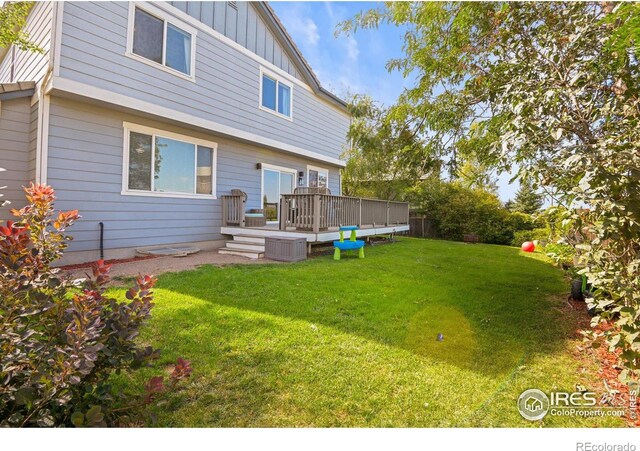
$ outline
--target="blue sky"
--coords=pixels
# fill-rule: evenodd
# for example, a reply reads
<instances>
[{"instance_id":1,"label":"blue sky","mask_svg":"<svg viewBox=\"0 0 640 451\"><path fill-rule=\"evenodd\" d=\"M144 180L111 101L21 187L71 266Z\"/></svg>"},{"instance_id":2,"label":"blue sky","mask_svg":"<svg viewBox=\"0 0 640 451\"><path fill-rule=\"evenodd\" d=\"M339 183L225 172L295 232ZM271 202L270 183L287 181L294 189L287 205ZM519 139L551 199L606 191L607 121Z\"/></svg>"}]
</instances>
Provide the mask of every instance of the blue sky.
<instances>
[{"instance_id":1,"label":"blue sky","mask_svg":"<svg viewBox=\"0 0 640 451\"><path fill-rule=\"evenodd\" d=\"M404 30L396 27L384 25L376 30L359 30L355 35L334 37L337 23L352 17L359 12L381 6L379 2L279 2L275 1L270 3L320 80L323 86L340 96L345 97L347 93L366 93L387 105L392 104L405 87L411 86L411 81L404 79L400 73L396 72L389 73L385 66L387 61L403 55L402 47ZM499 179L499 194L503 201L513 197L516 187L508 184L509 176L504 173Z\"/></svg>"}]
</instances>

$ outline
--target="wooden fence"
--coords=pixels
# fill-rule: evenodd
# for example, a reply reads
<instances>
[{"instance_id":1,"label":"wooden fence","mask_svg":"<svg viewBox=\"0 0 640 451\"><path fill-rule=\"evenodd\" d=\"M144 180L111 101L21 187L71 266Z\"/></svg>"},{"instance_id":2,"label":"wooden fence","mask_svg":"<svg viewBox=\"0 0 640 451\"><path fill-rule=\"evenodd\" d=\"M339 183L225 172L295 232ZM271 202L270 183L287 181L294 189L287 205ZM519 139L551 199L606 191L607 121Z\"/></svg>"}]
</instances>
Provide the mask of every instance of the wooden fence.
<instances>
[{"instance_id":1,"label":"wooden fence","mask_svg":"<svg viewBox=\"0 0 640 451\"><path fill-rule=\"evenodd\" d=\"M409 236L423 238L437 238L437 230L436 225L434 220L429 218L416 216L411 216L409 219L410 228L409 232Z\"/></svg>"}]
</instances>

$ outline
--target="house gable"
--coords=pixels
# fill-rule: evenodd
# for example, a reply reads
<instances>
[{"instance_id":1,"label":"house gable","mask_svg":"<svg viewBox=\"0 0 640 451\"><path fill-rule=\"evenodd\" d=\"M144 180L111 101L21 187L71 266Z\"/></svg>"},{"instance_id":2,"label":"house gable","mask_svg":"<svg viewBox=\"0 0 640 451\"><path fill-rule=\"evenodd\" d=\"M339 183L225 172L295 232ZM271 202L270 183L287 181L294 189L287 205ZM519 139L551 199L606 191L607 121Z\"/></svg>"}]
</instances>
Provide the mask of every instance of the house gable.
<instances>
[{"instance_id":1,"label":"house gable","mask_svg":"<svg viewBox=\"0 0 640 451\"><path fill-rule=\"evenodd\" d=\"M171 5L244 47L294 77L308 84L314 91L318 95L342 108L346 107L345 102L323 88L302 54L270 6L265 2L241 2L219 1L210 2L188 1L169 1Z\"/></svg>"}]
</instances>

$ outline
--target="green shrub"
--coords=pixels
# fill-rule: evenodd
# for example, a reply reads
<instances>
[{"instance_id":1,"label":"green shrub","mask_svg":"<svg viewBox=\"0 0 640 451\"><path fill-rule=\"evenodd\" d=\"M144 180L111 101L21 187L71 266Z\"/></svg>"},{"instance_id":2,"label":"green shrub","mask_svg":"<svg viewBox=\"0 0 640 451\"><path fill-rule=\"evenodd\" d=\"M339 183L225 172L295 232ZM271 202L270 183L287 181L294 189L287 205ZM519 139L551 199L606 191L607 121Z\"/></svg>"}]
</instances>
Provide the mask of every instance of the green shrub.
<instances>
[{"instance_id":1,"label":"green shrub","mask_svg":"<svg viewBox=\"0 0 640 451\"><path fill-rule=\"evenodd\" d=\"M61 256L70 238L64 231L79 217L77 211L61 212L54 216L53 203L55 199L53 188L33 184L26 189L29 205L13 213L20 219L18 223L8 222L0 231L0 426L101 426L116 424L122 413L151 403L191 372L188 362L180 360L172 375L172 384L166 388L161 378L152 378L146 386L146 393L127 406L111 389L108 380L111 373L136 369L158 355L152 347L140 348L135 342L139 329L151 315L154 280L151 276L140 276L126 294L128 301L122 303L105 296L105 285L109 280L108 273L110 266L101 261L94 265L92 278L75 285L61 278L58 270L50 265ZM121 404L117 410L113 408L114 404Z\"/></svg>"},{"instance_id":2,"label":"green shrub","mask_svg":"<svg viewBox=\"0 0 640 451\"><path fill-rule=\"evenodd\" d=\"M514 233L519 230L532 230L538 225L530 215L519 213L511 213L502 204L495 194L482 190L466 188L455 182L447 182L437 179L430 179L422 182L413 188L409 196L413 207L424 212L435 222L439 238L461 241L464 234L473 233L477 234L481 242L488 243L510 245L514 238Z\"/></svg>"},{"instance_id":3,"label":"green shrub","mask_svg":"<svg viewBox=\"0 0 640 451\"><path fill-rule=\"evenodd\" d=\"M573 265L573 259L575 255L575 248L571 245L560 243L549 243L545 248L546 254L555 261L558 265Z\"/></svg>"},{"instance_id":4,"label":"green shrub","mask_svg":"<svg viewBox=\"0 0 640 451\"><path fill-rule=\"evenodd\" d=\"M539 240L537 241L547 242L551 239L550 236L551 233L549 229L545 228L538 228L531 230L519 230L514 232L513 239L510 245L519 247L523 243L527 241L532 241Z\"/></svg>"}]
</instances>

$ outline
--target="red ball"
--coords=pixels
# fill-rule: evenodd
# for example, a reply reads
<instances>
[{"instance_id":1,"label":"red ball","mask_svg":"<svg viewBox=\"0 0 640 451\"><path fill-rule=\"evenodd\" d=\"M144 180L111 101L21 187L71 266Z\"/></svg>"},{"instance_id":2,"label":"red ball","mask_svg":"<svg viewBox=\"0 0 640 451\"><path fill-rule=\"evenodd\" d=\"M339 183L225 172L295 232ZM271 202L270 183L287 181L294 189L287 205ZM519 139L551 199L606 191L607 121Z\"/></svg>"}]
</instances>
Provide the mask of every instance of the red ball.
<instances>
[{"instance_id":1,"label":"red ball","mask_svg":"<svg viewBox=\"0 0 640 451\"><path fill-rule=\"evenodd\" d=\"M527 241L522 244L521 249L525 252L534 252L535 248L535 246L533 242Z\"/></svg>"}]
</instances>

